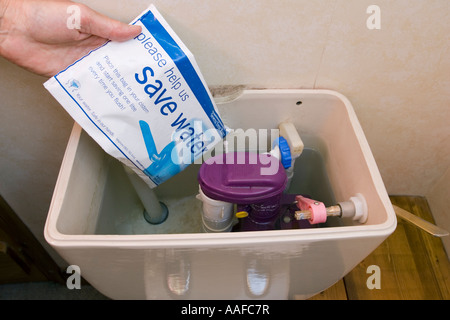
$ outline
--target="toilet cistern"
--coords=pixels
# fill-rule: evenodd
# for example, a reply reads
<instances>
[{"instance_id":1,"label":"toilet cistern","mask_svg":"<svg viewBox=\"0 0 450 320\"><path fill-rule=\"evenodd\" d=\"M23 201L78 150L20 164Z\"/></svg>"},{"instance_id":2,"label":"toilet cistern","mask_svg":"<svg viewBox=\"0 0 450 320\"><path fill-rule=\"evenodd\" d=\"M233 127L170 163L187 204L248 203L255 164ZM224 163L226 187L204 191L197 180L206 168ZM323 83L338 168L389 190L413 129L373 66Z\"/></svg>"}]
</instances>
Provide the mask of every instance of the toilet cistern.
<instances>
[{"instance_id":1,"label":"toilet cistern","mask_svg":"<svg viewBox=\"0 0 450 320\"><path fill-rule=\"evenodd\" d=\"M144 222L143 206L125 172L121 163L112 158L76 123L70 137L55 189L44 231L45 239L68 264L79 266L84 279L104 295L113 299L212 299L223 300L268 299L306 299L328 288L341 279L374 250L396 229L396 217L376 164L350 101L339 93L326 90L245 90L239 98L219 105L219 112L230 128L258 128L271 130L286 120L291 120L306 145L302 153L296 160L290 195L282 191L282 206L289 204L289 212L282 211L278 216L281 229L246 232L202 232L201 210L202 203L195 198L199 190L198 173L202 165L195 163L154 189L157 200L166 203L170 212L166 222L156 225ZM296 195L305 195L331 206L348 199L358 193L363 194L370 212L366 223L361 224L352 220L329 217L324 224L311 225L308 220L295 220L295 211L303 211L294 203ZM236 203L212 211L219 218L234 217ZM328 125L334 123L339 119L339 131ZM269 147L267 142L261 152L267 152ZM309 228L294 228L303 223ZM249 216L238 221L250 221Z\"/></svg>"}]
</instances>

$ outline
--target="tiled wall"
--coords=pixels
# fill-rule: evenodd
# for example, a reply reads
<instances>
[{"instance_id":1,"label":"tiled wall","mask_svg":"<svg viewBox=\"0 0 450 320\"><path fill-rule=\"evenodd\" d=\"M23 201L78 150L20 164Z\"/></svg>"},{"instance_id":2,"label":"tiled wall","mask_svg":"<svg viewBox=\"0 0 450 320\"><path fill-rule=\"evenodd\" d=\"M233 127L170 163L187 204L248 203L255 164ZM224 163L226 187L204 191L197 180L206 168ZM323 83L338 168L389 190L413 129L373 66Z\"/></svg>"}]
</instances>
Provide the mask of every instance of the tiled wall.
<instances>
[{"instance_id":1,"label":"tiled wall","mask_svg":"<svg viewBox=\"0 0 450 320\"><path fill-rule=\"evenodd\" d=\"M207 83L211 86L226 85L244 85L261 88L324 88L336 90L347 96L354 106L373 151L388 189L391 193L425 194L434 184L450 163L448 112L450 97L450 23L450 2L443 0L312 0L219 0L169 1L153 1L174 29L196 57ZM87 0L85 2L111 16L127 22L148 5L149 1L135 0L131 1ZM365 11L373 3L380 8L381 29L369 30L366 24L371 15Z\"/></svg>"}]
</instances>

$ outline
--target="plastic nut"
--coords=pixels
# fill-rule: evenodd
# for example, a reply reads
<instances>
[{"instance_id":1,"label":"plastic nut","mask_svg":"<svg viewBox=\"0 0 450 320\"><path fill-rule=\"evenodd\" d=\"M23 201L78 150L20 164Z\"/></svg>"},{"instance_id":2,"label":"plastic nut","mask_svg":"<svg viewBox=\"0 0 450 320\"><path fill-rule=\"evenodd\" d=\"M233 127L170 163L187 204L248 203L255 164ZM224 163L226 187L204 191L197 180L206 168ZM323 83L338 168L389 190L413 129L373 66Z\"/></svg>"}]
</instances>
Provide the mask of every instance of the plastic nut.
<instances>
[{"instance_id":1,"label":"plastic nut","mask_svg":"<svg viewBox=\"0 0 450 320\"><path fill-rule=\"evenodd\" d=\"M308 221L312 224L324 223L327 219L327 214L325 205L322 202L311 199L298 195L297 197L296 195L297 207L301 210L309 210L311 214L311 218Z\"/></svg>"}]
</instances>

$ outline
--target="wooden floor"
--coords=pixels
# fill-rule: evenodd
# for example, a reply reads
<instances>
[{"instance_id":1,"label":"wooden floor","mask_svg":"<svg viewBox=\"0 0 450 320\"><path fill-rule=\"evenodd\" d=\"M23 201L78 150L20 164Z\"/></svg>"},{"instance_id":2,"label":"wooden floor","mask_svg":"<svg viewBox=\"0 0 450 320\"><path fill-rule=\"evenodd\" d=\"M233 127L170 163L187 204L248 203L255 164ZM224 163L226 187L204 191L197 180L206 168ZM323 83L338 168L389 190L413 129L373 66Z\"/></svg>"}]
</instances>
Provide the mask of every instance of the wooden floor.
<instances>
[{"instance_id":1,"label":"wooden floor","mask_svg":"<svg viewBox=\"0 0 450 320\"><path fill-rule=\"evenodd\" d=\"M314 300L450 300L450 263L446 255L441 239L432 236L403 220L399 218L396 231L389 237L372 253L346 276L332 287L310 299ZM424 197L413 197L391 196L392 203L428 221L434 223L428 203ZM372 265L379 266L380 289L375 288L369 289L366 283L369 277L376 274L372 272L367 273L367 268Z\"/></svg>"}]
</instances>

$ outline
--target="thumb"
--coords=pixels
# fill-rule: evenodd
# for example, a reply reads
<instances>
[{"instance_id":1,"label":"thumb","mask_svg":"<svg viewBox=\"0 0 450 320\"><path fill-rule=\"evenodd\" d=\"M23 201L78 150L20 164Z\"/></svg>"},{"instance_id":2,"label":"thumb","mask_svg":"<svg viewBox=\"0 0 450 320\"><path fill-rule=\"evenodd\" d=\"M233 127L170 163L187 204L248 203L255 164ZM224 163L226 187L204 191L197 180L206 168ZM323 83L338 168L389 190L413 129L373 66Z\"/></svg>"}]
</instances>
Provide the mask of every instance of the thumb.
<instances>
[{"instance_id":1,"label":"thumb","mask_svg":"<svg viewBox=\"0 0 450 320\"><path fill-rule=\"evenodd\" d=\"M125 41L135 37L142 31L140 26L126 24L117 20L112 19L95 11L84 5L80 5L81 7L81 16L80 31L84 33L95 35L107 39L117 41Z\"/></svg>"}]
</instances>

